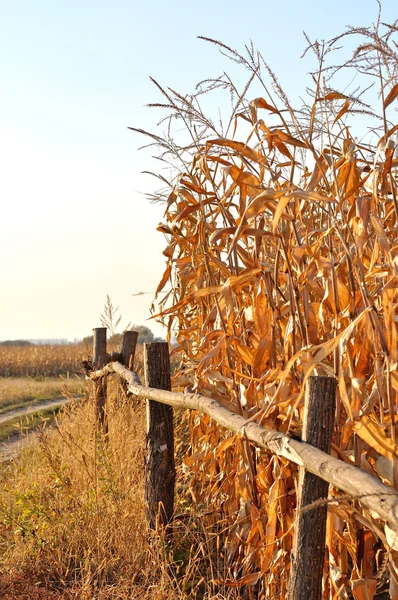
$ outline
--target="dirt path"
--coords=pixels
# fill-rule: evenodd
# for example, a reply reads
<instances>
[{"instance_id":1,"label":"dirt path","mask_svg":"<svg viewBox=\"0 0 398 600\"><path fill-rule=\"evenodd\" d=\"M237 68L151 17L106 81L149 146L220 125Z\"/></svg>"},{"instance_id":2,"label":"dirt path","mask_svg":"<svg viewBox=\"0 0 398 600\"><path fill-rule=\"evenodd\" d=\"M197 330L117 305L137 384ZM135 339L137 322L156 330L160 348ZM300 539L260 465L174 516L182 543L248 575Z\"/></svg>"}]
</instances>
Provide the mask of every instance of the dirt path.
<instances>
[{"instance_id":1,"label":"dirt path","mask_svg":"<svg viewBox=\"0 0 398 600\"><path fill-rule=\"evenodd\" d=\"M22 407L17 409L13 409L1 414L0 415L0 424L19 416L24 416L43 409L52 408L57 406L61 406L71 401L69 399L61 398L40 401L27 407Z\"/></svg>"},{"instance_id":2,"label":"dirt path","mask_svg":"<svg viewBox=\"0 0 398 600\"><path fill-rule=\"evenodd\" d=\"M25 447L30 444L37 435L34 431L24 436L20 436L19 434L16 434L4 441L0 442L0 464L9 461L13 458Z\"/></svg>"},{"instance_id":3,"label":"dirt path","mask_svg":"<svg viewBox=\"0 0 398 600\"><path fill-rule=\"evenodd\" d=\"M34 431L22 436L17 433L6 440L0 441L0 463L10 460L24 447L30 443L37 435ZM62 406L71 402L71 399L59 398L58 399L48 400L44 400L25 408L14 409L0 415L0 423L3 423L16 417L28 415L32 413L40 410Z\"/></svg>"}]
</instances>

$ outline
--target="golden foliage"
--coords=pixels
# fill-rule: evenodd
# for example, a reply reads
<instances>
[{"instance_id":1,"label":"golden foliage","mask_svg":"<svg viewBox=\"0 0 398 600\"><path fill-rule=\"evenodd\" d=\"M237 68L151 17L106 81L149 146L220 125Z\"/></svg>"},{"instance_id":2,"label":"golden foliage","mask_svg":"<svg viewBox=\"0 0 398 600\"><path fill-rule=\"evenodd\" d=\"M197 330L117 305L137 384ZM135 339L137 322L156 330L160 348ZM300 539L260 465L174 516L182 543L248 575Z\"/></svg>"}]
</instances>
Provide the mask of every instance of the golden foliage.
<instances>
[{"instance_id":1,"label":"golden foliage","mask_svg":"<svg viewBox=\"0 0 398 600\"><path fill-rule=\"evenodd\" d=\"M320 63L311 104L300 111L294 111L269 68L274 95L259 76L264 59L249 46L247 58L219 42L211 41L253 73L244 92L257 76L268 97L249 101L240 94L228 128L221 133L200 110L198 95L193 100L161 89L173 110L172 118L182 117L194 142L176 152L186 163L176 176L166 199L165 219L158 229L167 235L166 268L157 292L170 280L173 292L160 302L158 315L176 335L184 368L173 383L188 385L203 394L213 396L246 418L257 418L262 425L301 435L304 385L310 374L335 375L338 380L338 404L333 448L336 455L382 477L378 467L380 457L390 460L393 486L398 486L396 430L398 377L397 348L398 297L397 165L393 136L398 126L388 120L385 110L397 95L395 84L382 106L383 132L374 131L370 143L359 142L343 118L354 121L358 112L373 115L359 98L339 93L323 84L325 58L336 43L311 45ZM289 462L260 453L238 436L228 438L206 417L191 417L191 452L185 460L193 476L195 497L221 510L231 526L225 541L225 552L239 584L262 584L266 598L285 597L292 544L297 471ZM348 584L355 597L374 597L376 571L371 573L358 549L357 536L366 535L386 543L380 525L348 498L329 511L330 521L325 599L331 597ZM390 38L394 31L389 28L384 36L382 53L379 29L359 32L377 38L380 44L363 50L346 66L372 70L378 55L382 88L398 67L398 56ZM164 153L175 151L175 141L157 139ZM391 554L391 586L398 575ZM237 91L224 79L219 84Z\"/></svg>"}]
</instances>

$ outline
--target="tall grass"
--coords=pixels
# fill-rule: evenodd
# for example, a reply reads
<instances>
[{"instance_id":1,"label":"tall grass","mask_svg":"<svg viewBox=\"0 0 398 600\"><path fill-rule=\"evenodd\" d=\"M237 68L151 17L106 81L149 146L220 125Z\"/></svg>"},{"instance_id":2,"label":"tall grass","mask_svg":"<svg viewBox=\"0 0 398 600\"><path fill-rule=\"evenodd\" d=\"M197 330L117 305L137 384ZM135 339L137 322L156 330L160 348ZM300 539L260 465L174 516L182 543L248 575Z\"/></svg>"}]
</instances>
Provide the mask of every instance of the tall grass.
<instances>
[{"instance_id":1,"label":"tall grass","mask_svg":"<svg viewBox=\"0 0 398 600\"><path fill-rule=\"evenodd\" d=\"M231 574L226 567L222 531L226 524L220 517L206 523L204 505L192 505L188 478L179 468L177 488L177 502L173 544L169 545L157 534L148 534L144 512L143 454L145 442L145 406L140 402L126 397L117 377L109 384L108 411L109 434L107 441L98 433L93 403L76 404L63 409L55 429L42 431L37 442L24 451L18 459L1 473L0 498L0 573L14 581L23 577L46 590L59 593L64 598L84 600L103 599L181 600L185 598L250 598L247 593L225 587L223 583ZM188 436L186 416L178 418L177 462L181 466Z\"/></svg>"}]
</instances>

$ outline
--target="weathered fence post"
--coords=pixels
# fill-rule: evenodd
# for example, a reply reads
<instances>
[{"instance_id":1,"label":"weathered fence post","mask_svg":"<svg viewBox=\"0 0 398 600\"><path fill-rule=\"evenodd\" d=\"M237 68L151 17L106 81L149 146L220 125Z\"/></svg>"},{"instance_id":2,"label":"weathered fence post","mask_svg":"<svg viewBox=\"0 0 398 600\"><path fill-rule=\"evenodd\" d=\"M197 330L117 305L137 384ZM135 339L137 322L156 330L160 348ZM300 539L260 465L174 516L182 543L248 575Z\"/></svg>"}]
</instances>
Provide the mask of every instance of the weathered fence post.
<instances>
[{"instance_id":1,"label":"weathered fence post","mask_svg":"<svg viewBox=\"0 0 398 600\"><path fill-rule=\"evenodd\" d=\"M131 371L133 369L135 353L137 342L138 332L134 331L126 331L123 333L122 344L122 348L120 356L120 362Z\"/></svg>"},{"instance_id":2,"label":"weathered fence post","mask_svg":"<svg viewBox=\"0 0 398 600\"><path fill-rule=\"evenodd\" d=\"M107 357L107 327L93 328L93 361L94 369L100 369L105 366ZM106 384L105 377L101 377L94 381L95 406L97 423L106 431L105 409L106 397Z\"/></svg>"},{"instance_id":3,"label":"weathered fence post","mask_svg":"<svg viewBox=\"0 0 398 600\"><path fill-rule=\"evenodd\" d=\"M305 507L318 500L327 498L329 484L318 477L308 472L304 468L300 468L300 474L297 504L297 514L292 566L289 584L289 600L322 600L322 583L325 552L325 543L327 508L326 504L321 504L307 511L301 512ZM315 376L309 378L306 388L302 440L325 452L330 453L335 411L336 382L334 378Z\"/></svg>"},{"instance_id":4,"label":"weathered fence post","mask_svg":"<svg viewBox=\"0 0 398 600\"><path fill-rule=\"evenodd\" d=\"M174 496L175 476L173 411L172 407L147 399L147 431L145 461L145 502L147 519L150 529L156 529L157 524L166 526L171 522L174 508ZM149 387L167 390L171 389L169 350L167 343L144 343L144 362L146 385Z\"/></svg>"}]
</instances>

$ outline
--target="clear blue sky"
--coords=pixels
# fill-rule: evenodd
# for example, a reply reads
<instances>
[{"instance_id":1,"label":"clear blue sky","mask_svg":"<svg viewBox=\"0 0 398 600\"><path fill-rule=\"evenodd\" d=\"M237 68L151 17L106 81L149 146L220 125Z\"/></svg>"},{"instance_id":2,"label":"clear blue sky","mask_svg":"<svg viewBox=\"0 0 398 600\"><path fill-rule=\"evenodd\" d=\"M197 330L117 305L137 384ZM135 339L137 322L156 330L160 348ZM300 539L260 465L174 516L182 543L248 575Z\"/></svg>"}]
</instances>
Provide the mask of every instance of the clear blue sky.
<instances>
[{"instance_id":1,"label":"clear blue sky","mask_svg":"<svg viewBox=\"0 0 398 600\"><path fill-rule=\"evenodd\" d=\"M123 322L144 323L148 317L151 296L132 297L133 292L154 290L164 270L163 237L155 229L163 214L163 206L150 204L140 192L151 191L155 183L140 171L154 167L150 152L136 150L144 141L127 129L128 125L155 130L159 115L144 106L162 99L149 80L149 75L183 93L190 92L199 80L237 69L212 46L197 39L197 35L213 36L240 50L252 39L292 96L305 93L305 76L312 66L308 59L299 59L305 45L303 29L313 38L327 39L341 32L346 25L370 24L378 16L376 0L336 0L327 4L313 0L257 1L245 4L232 0L203 0L199 2L149 0L145 1L57 0L0 0L0 187L2 214L0 222L1 280L0 308L1 312L0 338L82 337L99 324L99 316L108 293L123 315ZM398 17L397 0L383 2L385 21ZM158 334L161 330L148 323Z\"/></svg>"}]
</instances>

